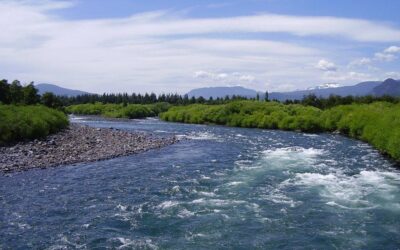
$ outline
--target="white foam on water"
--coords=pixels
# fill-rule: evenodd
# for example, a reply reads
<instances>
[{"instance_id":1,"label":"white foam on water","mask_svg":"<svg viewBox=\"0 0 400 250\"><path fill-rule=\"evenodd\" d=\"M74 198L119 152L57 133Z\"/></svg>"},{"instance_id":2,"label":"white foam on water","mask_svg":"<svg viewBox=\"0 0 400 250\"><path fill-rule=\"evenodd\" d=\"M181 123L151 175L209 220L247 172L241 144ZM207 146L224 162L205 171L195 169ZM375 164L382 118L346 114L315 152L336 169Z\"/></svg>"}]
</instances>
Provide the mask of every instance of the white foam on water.
<instances>
[{"instance_id":1,"label":"white foam on water","mask_svg":"<svg viewBox=\"0 0 400 250\"><path fill-rule=\"evenodd\" d=\"M58 244L50 246L51 247L45 248L48 250L69 249L87 249L86 244L79 244L72 242L68 240L67 236L61 234L60 236L59 234L60 239L57 240Z\"/></svg>"},{"instance_id":2,"label":"white foam on water","mask_svg":"<svg viewBox=\"0 0 400 250\"><path fill-rule=\"evenodd\" d=\"M208 197L214 197L217 195L215 193L211 192L206 192L200 191L202 192L197 192L197 194Z\"/></svg>"},{"instance_id":3,"label":"white foam on water","mask_svg":"<svg viewBox=\"0 0 400 250\"><path fill-rule=\"evenodd\" d=\"M228 183L225 185L230 186L236 186L240 185L245 184L244 182L240 181L233 181Z\"/></svg>"},{"instance_id":4,"label":"white foam on water","mask_svg":"<svg viewBox=\"0 0 400 250\"><path fill-rule=\"evenodd\" d=\"M340 207L350 209L371 209L377 206L397 210L400 206L400 201L398 198L400 191L400 173L396 172L378 171L370 171L364 170L358 174L351 176L344 174L339 171L335 173L324 174L318 173L297 173L295 177L282 184L287 185L293 185L311 188L317 188L320 195L328 200L327 205Z\"/></svg>"},{"instance_id":5,"label":"white foam on water","mask_svg":"<svg viewBox=\"0 0 400 250\"><path fill-rule=\"evenodd\" d=\"M122 211L126 211L127 210L127 206L124 206L120 204L119 205L118 203L117 208Z\"/></svg>"},{"instance_id":6,"label":"white foam on water","mask_svg":"<svg viewBox=\"0 0 400 250\"><path fill-rule=\"evenodd\" d=\"M213 206L218 207L223 207L247 203L246 201L240 200L231 200L213 199L209 199L201 198L199 199L193 200L193 201L189 203L194 204Z\"/></svg>"},{"instance_id":7,"label":"white foam on water","mask_svg":"<svg viewBox=\"0 0 400 250\"><path fill-rule=\"evenodd\" d=\"M156 130L153 132L158 133L168 133L168 131L160 130Z\"/></svg>"},{"instance_id":8,"label":"white foam on water","mask_svg":"<svg viewBox=\"0 0 400 250\"><path fill-rule=\"evenodd\" d=\"M198 133L193 133L189 135L188 135L185 137L194 140L216 140L220 139L214 134L209 132L196 132Z\"/></svg>"},{"instance_id":9,"label":"white foam on water","mask_svg":"<svg viewBox=\"0 0 400 250\"><path fill-rule=\"evenodd\" d=\"M172 187L171 191L174 193L176 193L180 192L180 186L176 185L177 186Z\"/></svg>"},{"instance_id":10,"label":"white foam on water","mask_svg":"<svg viewBox=\"0 0 400 250\"><path fill-rule=\"evenodd\" d=\"M273 190L267 194L261 195L261 197L262 199L270 201L274 203L279 204L287 205L293 208L301 204L302 204L302 202L293 200L293 199L287 196L282 192L278 189L274 189L276 190Z\"/></svg>"},{"instance_id":11,"label":"white foam on water","mask_svg":"<svg viewBox=\"0 0 400 250\"><path fill-rule=\"evenodd\" d=\"M117 241L123 245L118 246L117 249L158 249L158 247L154 244L153 244L151 239L133 240L126 238L120 237L116 237L118 238L114 238L110 239L113 241Z\"/></svg>"},{"instance_id":12,"label":"white foam on water","mask_svg":"<svg viewBox=\"0 0 400 250\"><path fill-rule=\"evenodd\" d=\"M267 158L278 157L289 158L289 159L293 158L297 156L309 158L313 158L317 157L326 153L324 150L320 149L311 148L295 147L285 147L283 148L278 148L269 150L265 150L263 153Z\"/></svg>"},{"instance_id":13,"label":"white foam on water","mask_svg":"<svg viewBox=\"0 0 400 250\"><path fill-rule=\"evenodd\" d=\"M269 165L273 167L284 168L291 167L295 167L312 164L316 162L320 156L327 154L324 150L320 149L313 148L293 147L285 147L283 148L277 148L263 151L263 160Z\"/></svg>"},{"instance_id":14,"label":"white foam on water","mask_svg":"<svg viewBox=\"0 0 400 250\"><path fill-rule=\"evenodd\" d=\"M170 201L165 201L158 205L157 208L164 209L162 210L168 209L172 207L174 207L180 204L181 203L177 201L173 201L169 200Z\"/></svg>"},{"instance_id":15,"label":"white foam on water","mask_svg":"<svg viewBox=\"0 0 400 250\"><path fill-rule=\"evenodd\" d=\"M303 133L302 135L308 137L317 137L320 135L316 134Z\"/></svg>"},{"instance_id":16,"label":"white foam on water","mask_svg":"<svg viewBox=\"0 0 400 250\"><path fill-rule=\"evenodd\" d=\"M185 208L184 208L180 210L177 215L180 218L187 218L195 215L195 213L190 211Z\"/></svg>"}]
</instances>

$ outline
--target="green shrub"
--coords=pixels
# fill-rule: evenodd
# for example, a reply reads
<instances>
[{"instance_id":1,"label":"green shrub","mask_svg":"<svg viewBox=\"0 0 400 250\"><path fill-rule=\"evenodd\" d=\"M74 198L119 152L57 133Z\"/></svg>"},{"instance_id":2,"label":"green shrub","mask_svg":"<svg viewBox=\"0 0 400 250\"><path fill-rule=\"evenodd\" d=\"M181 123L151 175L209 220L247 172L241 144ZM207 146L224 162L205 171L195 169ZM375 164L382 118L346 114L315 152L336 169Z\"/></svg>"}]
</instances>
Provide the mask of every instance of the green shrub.
<instances>
[{"instance_id":1,"label":"green shrub","mask_svg":"<svg viewBox=\"0 0 400 250\"><path fill-rule=\"evenodd\" d=\"M121 104L109 104L96 103L92 104L85 104L73 105L66 108L66 110L68 113L80 115L100 115L105 117L116 118L127 118L131 119L138 118L153 117L158 115L159 113L167 111L171 105L167 103L158 103L145 105L137 104L131 104L127 105Z\"/></svg>"},{"instance_id":2,"label":"green shrub","mask_svg":"<svg viewBox=\"0 0 400 250\"><path fill-rule=\"evenodd\" d=\"M1 144L28 139L40 138L48 135L68 126L68 120L64 113L59 111L42 106L26 106L4 105L0 105L0 144Z\"/></svg>"},{"instance_id":3,"label":"green shrub","mask_svg":"<svg viewBox=\"0 0 400 250\"><path fill-rule=\"evenodd\" d=\"M384 102L376 102L369 104L359 104L343 105L324 110L309 106L294 104L285 105L280 103L272 102L244 101L236 101L227 104L215 105L193 104L195 105L173 107L166 112L160 114L160 118L166 121L193 123L208 123L239 127L243 127L271 129L293 130L306 132L339 131L348 136L368 142L376 148L400 161L400 104L395 104Z\"/></svg>"}]
</instances>

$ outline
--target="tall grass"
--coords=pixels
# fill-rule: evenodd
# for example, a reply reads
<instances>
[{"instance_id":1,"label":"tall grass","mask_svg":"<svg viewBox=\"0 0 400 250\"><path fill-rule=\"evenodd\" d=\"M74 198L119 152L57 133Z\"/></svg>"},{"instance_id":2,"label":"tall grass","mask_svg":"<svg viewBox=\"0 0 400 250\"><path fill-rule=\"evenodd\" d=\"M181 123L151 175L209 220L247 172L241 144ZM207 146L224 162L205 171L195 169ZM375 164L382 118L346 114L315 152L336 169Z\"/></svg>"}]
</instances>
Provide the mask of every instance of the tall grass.
<instances>
[{"instance_id":1,"label":"tall grass","mask_svg":"<svg viewBox=\"0 0 400 250\"><path fill-rule=\"evenodd\" d=\"M40 138L48 135L68 126L68 120L64 113L59 111L42 106L26 106L4 105L0 105L0 145L20 140Z\"/></svg>"},{"instance_id":2,"label":"tall grass","mask_svg":"<svg viewBox=\"0 0 400 250\"><path fill-rule=\"evenodd\" d=\"M119 104L108 104L96 103L94 104L84 104L74 105L70 106L66 109L68 113L84 115L100 115L105 117L116 118L128 118L132 119L137 118L153 117L158 115L159 113L164 112L168 110L171 104L165 103L158 103L145 105L137 104L131 104L127 105Z\"/></svg>"},{"instance_id":3,"label":"tall grass","mask_svg":"<svg viewBox=\"0 0 400 250\"><path fill-rule=\"evenodd\" d=\"M291 130L308 132L339 131L345 135L368 142L382 152L386 153L395 159L400 161L400 104L396 104L384 102L377 102L370 104L359 104L343 105L324 110L319 109L314 107L295 104L286 105L274 102L239 101L221 105L205 105L199 104L173 107L159 116L166 121L203 124L216 124L239 127Z\"/></svg>"}]
</instances>

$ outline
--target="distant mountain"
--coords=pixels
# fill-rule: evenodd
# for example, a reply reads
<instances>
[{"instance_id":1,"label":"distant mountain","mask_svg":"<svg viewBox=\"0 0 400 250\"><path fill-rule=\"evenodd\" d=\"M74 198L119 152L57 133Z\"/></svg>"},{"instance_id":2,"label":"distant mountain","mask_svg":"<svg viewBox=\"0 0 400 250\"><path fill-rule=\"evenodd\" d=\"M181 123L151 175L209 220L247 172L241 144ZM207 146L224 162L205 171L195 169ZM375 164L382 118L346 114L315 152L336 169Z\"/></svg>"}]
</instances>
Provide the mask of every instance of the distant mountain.
<instances>
[{"instance_id":1,"label":"distant mountain","mask_svg":"<svg viewBox=\"0 0 400 250\"><path fill-rule=\"evenodd\" d=\"M273 92L269 93L269 99L276 99L280 101L291 100L301 100L305 96L312 94L314 94L319 97L323 97L325 98L331 95L347 96L349 95L358 96L362 96L366 95L373 94L373 89L383 83L379 81L369 81L367 82L362 82L353 86L349 86L337 87L338 85L330 83L319 86L315 88L311 88L306 90L300 90L288 92ZM264 98L265 93L254 90L241 87L210 87L208 88L200 88L191 90L188 94L190 98L193 96L198 97L202 96L207 99L212 96L214 98L221 97L236 95L243 96L251 98L255 97L259 92L260 98Z\"/></svg>"},{"instance_id":2,"label":"distant mountain","mask_svg":"<svg viewBox=\"0 0 400 250\"><path fill-rule=\"evenodd\" d=\"M39 90L39 94L42 94L46 92L50 92L56 95L62 96L66 96L70 97L79 95L88 94L90 93L78 90L74 90L65 88L52 84L46 84L42 83L44 84L38 84L34 86Z\"/></svg>"},{"instance_id":3,"label":"distant mountain","mask_svg":"<svg viewBox=\"0 0 400 250\"><path fill-rule=\"evenodd\" d=\"M396 80L389 78L379 85L373 88L372 93L377 96L389 95L394 96L400 96L400 80Z\"/></svg>"},{"instance_id":4,"label":"distant mountain","mask_svg":"<svg viewBox=\"0 0 400 250\"><path fill-rule=\"evenodd\" d=\"M319 97L323 97L325 98L331 95L347 96L349 95L358 96L362 96L372 94L373 89L383 83L379 81L369 81L367 82L362 82L358 84L351 86L336 87L318 88L313 89L303 90L288 92L271 92L269 95L269 99L276 99L281 101L298 99L298 100L302 99L306 95L314 94Z\"/></svg>"},{"instance_id":5,"label":"distant mountain","mask_svg":"<svg viewBox=\"0 0 400 250\"><path fill-rule=\"evenodd\" d=\"M257 91L238 86L234 86L236 87L211 87L194 89L187 93L189 97L196 97L196 98L201 96L207 99L211 97L215 98L220 97L224 97L228 95L231 96L235 95L239 95L245 97L250 97L248 98L254 97L257 95Z\"/></svg>"}]
</instances>

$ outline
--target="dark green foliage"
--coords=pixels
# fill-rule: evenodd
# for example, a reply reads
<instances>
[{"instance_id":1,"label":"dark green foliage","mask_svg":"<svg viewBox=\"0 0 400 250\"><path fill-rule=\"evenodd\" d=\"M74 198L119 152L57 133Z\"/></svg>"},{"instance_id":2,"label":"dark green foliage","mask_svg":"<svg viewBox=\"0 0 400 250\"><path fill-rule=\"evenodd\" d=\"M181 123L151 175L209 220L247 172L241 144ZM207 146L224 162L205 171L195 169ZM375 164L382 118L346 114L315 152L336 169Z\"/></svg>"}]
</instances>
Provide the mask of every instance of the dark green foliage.
<instances>
[{"instance_id":1,"label":"dark green foliage","mask_svg":"<svg viewBox=\"0 0 400 250\"><path fill-rule=\"evenodd\" d=\"M45 93L42 97L38 95L38 91L34 86L33 82L24 86L23 87L18 80L14 80L10 85L7 80L0 80L0 104L17 104L30 105L34 105L42 103L49 107L61 109L60 108L62 105L60 98L50 93Z\"/></svg>"},{"instance_id":2,"label":"dark green foliage","mask_svg":"<svg viewBox=\"0 0 400 250\"><path fill-rule=\"evenodd\" d=\"M382 152L386 153L396 159L400 161L400 104L396 104L387 102L376 102L369 104L361 104L341 105L329 109L323 110L310 106L305 106L298 104L290 104L286 105L275 102L238 101L220 105L203 105L199 104L186 106L173 107L159 116L166 121L203 124L208 123L240 127L291 130L308 132L339 131L343 134L368 142Z\"/></svg>"},{"instance_id":3,"label":"dark green foliage","mask_svg":"<svg viewBox=\"0 0 400 250\"><path fill-rule=\"evenodd\" d=\"M10 102L9 97L10 97L9 90L10 92L8 81L6 80L1 80L0 83L0 105L1 103L5 104Z\"/></svg>"},{"instance_id":4,"label":"dark green foliage","mask_svg":"<svg viewBox=\"0 0 400 250\"><path fill-rule=\"evenodd\" d=\"M10 84L9 89L9 99L10 103L15 104L22 103L24 97L23 88L18 80L15 80Z\"/></svg>"},{"instance_id":5,"label":"dark green foliage","mask_svg":"<svg viewBox=\"0 0 400 250\"><path fill-rule=\"evenodd\" d=\"M164 112L168 110L171 104L165 103L160 103L144 105L138 104L109 104L96 103L94 104L87 104L73 105L66 108L67 112L75 114L88 115L99 115L112 118L128 118L132 119L137 118L153 117L158 115L159 113Z\"/></svg>"},{"instance_id":6,"label":"dark green foliage","mask_svg":"<svg viewBox=\"0 0 400 250\"><path fill-rule=\"evenodd\" d=\"M39 103L40 99L40 97L38 94L38 90L34 87L33 83L31 83L26 86L22 88L23 96L23 103L26 105L33 105Z\"/></svg>"},{"instance_id":7,"label":"dark green foliage","mask_svg":"<svg viewBox=\"0 0 400 250\"><path fill-rule=\"evenodd\" d=\"M68 126L68 120L64 113L42 106L26 106L4 105L0 105L0 145L20 140L40 138L48 135Z\"/></svg>"},{"instance_id":8,"label":"dark green foliage","mask_svg":"<svg viewBox=\"0 0 400 250\"><path fill-rule=\"evenodd\" d=\"M41 103L46 106L52 108L58 109L62 108L62 104L59 98L52 93L50 92L45 92L41 97Z\"/></svg>"}]
</instances>

